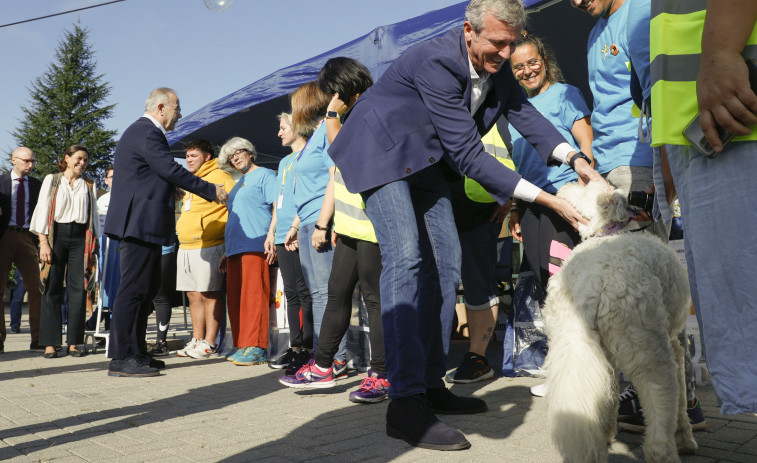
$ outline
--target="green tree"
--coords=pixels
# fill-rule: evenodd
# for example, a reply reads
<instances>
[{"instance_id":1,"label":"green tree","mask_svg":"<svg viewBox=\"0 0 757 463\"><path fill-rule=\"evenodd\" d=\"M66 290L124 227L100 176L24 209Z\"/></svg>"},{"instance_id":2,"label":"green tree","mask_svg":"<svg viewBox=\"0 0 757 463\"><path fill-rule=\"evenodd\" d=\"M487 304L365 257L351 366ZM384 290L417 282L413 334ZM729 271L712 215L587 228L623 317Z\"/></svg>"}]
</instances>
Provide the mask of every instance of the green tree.
<instances>
[{"instance_id":1,"label":"green tree","mask_svg":"<svg viewBox=\"0 0 757 463\"><path fill-rule=\"evenodd\" d=\"M37 162L33 173L39 177L59 171L57 162L68 147L75 144L86 146L89 152L89 164L85 176L97 179L101 185L105 168L112 163L116 131L104 129L104 121L111 116L115 105L105 105L110 89L108 83L103 81L103 74L96 74L96 62L93 49L88 43L88 30L75 24L72 31L65 30L55 52L55 60L42 75L34 80L29 87L30 101L21 108L23 116L13 134L19 146L26 146L34 151Z\"/></svg>"}]
</instances>

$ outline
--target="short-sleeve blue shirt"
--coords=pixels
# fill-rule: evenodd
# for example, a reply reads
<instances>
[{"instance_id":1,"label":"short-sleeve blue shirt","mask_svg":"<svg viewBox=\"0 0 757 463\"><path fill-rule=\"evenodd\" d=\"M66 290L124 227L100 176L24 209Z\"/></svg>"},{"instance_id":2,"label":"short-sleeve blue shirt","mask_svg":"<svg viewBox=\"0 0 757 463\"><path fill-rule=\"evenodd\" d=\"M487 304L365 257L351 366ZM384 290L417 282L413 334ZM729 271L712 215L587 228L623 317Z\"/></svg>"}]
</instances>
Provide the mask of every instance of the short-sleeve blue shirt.
<instances>
[{"instance_id":1,"label":"short-sleeve blue shirt","mask_svg":"<svg viewBox=\"0 0 757 463\"><path fill-rule=\"evenodd\" d=\"M295 160L299 151L281 159L278 169L277 185L279 186L279 197L277 198L276 207L277 220L276 227L275 244L284 244L286 235L291 226L297 211L293 201L294 167Z\"/></svg>"},{"instance_id":2,"label":"short-sleeve blue shirt","mask_svg":"<svg viewBox=\"0 0 757 463\"><path fill-rule=\"evenodd\" d=\"M652 149L650 145L639 141L638 132L638 119L632 116L633 103L630 91L629 51L645 38L641 37L629 38L627 29L629 9L632 2L627 1L608 18L600 18L590 34L588 45L588 60L589 82L594 101L591 123L594 133L592 152L597 163L597 170L604 174L620 166L652 166Z\"/></svg>"},{"instance_id":3,"label":"short-sleeve blue shirt","mask_svg":"<svg viewBox=\"0 0 757 463\"><path fill-rule=\"evenodd\" d=\"M591 114L580 91L575 87L561 83L553 83L544 92L529 99L531 103L546 119L550 121L565 139L578 151L578 144L571 132L574 122ZM545 165L535 148L523 138L521 134L510 125L509 128L513 146L513 160L516 166L516 170L525 179L544 190L554 194L564 183L577 180L577 174L568 166L563 164L559 166L551 167Z\"/></svg>"},{"instance_id":4,"label":"short-sleeve blue shirt","mask_svg":"<svg viewBox=\"0 0 757 463\"><path fill-rule=\"evenodd\" d=\"M259 167L243 176L230 192L226 206L229 212L225 233L226 256L230 256L247 252L264 252L264 244L272 217L272 206L276 200L278 191L275 173L270 169Z\"/></svg>"},{"instance_id":5,"label":"short-sleeve blue shirt","mask_svg":"<svg viewBox=\"0 0 757 463\"><path fill-rule=\"evenodd\" d=\"M329 168L335 165L329 156L327 151L329 144L327 137L325 124L322 123L311 136L301 155L297 160L292 170L294 174L293 197L301 225L306 225L316 222L321 210L327 184L329 180Z\"/></svg>"}]
</instances>

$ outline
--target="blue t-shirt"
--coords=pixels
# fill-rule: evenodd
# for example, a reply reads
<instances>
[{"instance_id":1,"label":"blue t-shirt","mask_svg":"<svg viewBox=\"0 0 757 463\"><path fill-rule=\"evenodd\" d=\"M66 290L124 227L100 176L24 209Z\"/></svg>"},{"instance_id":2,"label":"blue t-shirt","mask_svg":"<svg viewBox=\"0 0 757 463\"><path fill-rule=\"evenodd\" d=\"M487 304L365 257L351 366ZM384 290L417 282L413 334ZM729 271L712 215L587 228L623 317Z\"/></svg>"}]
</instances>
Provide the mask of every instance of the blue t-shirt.
<instances>
[{"instance_id":1,"label":"blue t-shirt","mask_svg":"<svg viewBox=\"0 0 757 463\"><path fill-rule=\"evenodd\" d=\"M316 222L320 213L327 184L329 180L329 170L334 164L327 152L329 145L325 124L322 123L316 130L310 138L302 153L297 159L292 170L294 174L293 197L301 225L306 225Z\"/></svg>"},{"instance_id":2,"label":"blue t-shirt","mask_svg":"<svg viewBox=\"0 0 757 463\"><path fill-rule=\"evenodd\" d=\"M591 123L594 133L592 151L597 163L597 170L601 173L606 173L620 166L652 166L652 147L647 143L640 143L638 135L638 119L632 116L631 110L633 103L630 92L629 49L646 38L640 37L629 37L627 32L629 4L628 0L614 13L608 18L600 18L590 34L588 44L588 60L589 82L594 100L594 107L591 118Z\"/></svg>"},{"instance_id":3,"label":"blue t-shirt","mask_svg":"<svg viewBox=\"0 0 757 463\"><path fill-rule=\"evenodd\" d=\"M244 175L231 190L226 206L229 212L225 233L226 257L247 252L264 252L264 244L272 218L272 206L276 200L278 191L275 173L270 169L259 167Z\"/></svg>"},{"instance_id":4,"label":"blue t-shirt","mask_svg":"<svg viewBox=\"0 0 757 463\"><path fill-rule=\"evenodd\" d=\"M553 83L544 92L529 99L530 103L556 128L565 139L570 141L574 149L579 150L578 145L571 132L574 122L591 114L580 91L575 87L561 83ZM509 129L513 146L513 160L516 166L516 170L525 179L546 191L554 194L563 184L578 179L577 174L568 166L564 164L553 167L546 166L535 148L523 138L521 134L510 125Z\"/></svg>"},{"instance_id":5,"label":"blue t-shirt","mask_svg":"<svg viewBox=\"0 0 757 463\"><path fill-rule=\"evenodd\" d=\"M279 186L279 197L277 197L276 206L277 221L275 234L275 244L283 244L287 233L291 226L297 211L293 201L294 167L295 160L299 151L281 159L278 169L277 185Z\"/></svg>"},{"instance_id":6,"label":"blue t-shirt","mask_svg":"<svg viewBox=\"0 0 757 463\"><path fill-rule=\"evenodd\" d=\"M628 43L633 43L633 46L628 49L628 54L634 70L639 79L643 94L643 99L648 100L651 94L650 63L650 40L651 0L626 0L626 3L632 3L628 10L627 21L627 27Z\"/></svg>"}]
</instances>

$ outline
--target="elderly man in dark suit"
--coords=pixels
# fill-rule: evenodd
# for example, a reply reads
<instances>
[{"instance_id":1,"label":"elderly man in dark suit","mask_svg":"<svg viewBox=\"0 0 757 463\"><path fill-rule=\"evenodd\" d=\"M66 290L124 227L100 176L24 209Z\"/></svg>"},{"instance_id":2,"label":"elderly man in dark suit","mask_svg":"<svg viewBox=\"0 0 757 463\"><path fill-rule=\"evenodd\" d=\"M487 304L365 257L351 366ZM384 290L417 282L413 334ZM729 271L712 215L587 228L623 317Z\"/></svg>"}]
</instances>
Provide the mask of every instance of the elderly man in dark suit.
<instances>
[{"instance_id":1,"label":"elderly man in dark suit","mask_svg":"<svg viewBox=\"0 0 757 463\"><path fill-rule=\"evenodd\" d=\"M328 150L351 192L361 192L381 248L383 265L381 280L382 315L391 401L387 413L387 434L419 447L443 450L465 449L471 446L463 434L439 421L433 412L461 414L487 411L486 404L481 399L457 397L445 388L443 382L461 255L452 214L447 179L463 173L481 183L501 205L513 197L549 206L574 226L584 218L566 202L538 189L486 153L480 139L502 114L535 146L545 162L549 159L570 164L584 179L602 181L582 153L576 153L542 115L530 105L506 63L524 24L525 14L521 0L472 0L467 8L464 27L413 47L391 65L372 88L365 92L347 114L342 129Z\"/></svg>"},{"instance_id":2,"label":"elderly man in dark suit","mask_svg":"<svg viewBox=\"0 0 757 463\"><path fill-rule=\"evenodd\" d=\"M120 241L121 271L120 287L114 303L109 346L111 359L108 374L112 376L144 377L157 375L164 364L147 356L145 337L148 317L153 299L159 287L160 275L161 246L169 244L175 232L175 214L174 199L176 185L209 201L225 202L227 194L221 186L206 182L193 175L173 160L164 132L173 130L176 122L181 117L179 100L174 91L168 88L158 88L151 93L146 102L144 115L130 126L123 134L116 148L114 159L114 180L109 208L105 224L105 234Z\"/></svg>"},{"instance_id":3,"label":"elderly man in dark suit","mask_svg":"<svg viewBox=\"0 0 757 463\"><path fill-rule=\"evenodd\" d=\"M8 173L0 177L0 282L0 302L3 297L9 271L14 262L26 285L28 296L29 320L31 335L30 349L43 349L39 344L39 329L41 298L39 283L40 278L38 245L36 236L29 232L29 222L37 203L41 185L39 180L29 176L35 161L34 153L28 147L19 147L12 152L11 159L14 168ZM0 352L4 351L6 332L4 310L0 310Z\"/></svg>"}]
</instances>

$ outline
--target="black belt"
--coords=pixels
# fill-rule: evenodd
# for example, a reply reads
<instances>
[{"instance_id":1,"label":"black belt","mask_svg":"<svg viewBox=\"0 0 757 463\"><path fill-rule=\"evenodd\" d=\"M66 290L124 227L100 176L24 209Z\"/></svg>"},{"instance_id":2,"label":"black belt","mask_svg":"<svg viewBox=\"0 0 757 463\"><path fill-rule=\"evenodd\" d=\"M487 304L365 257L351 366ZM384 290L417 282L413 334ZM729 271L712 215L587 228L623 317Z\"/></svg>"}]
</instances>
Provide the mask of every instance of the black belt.
<instances>
[{"instance_id":1,"label":"black belt","mask_svg":"<svg viewBox=\"0 0 757 463\"><path fill-rule=\"evenodd\" d=\"M20 227L16 226L10 226L9 224L8 229L8 230L16 232L30 232L29 228Z\"/></svg>"}]
</instances>

